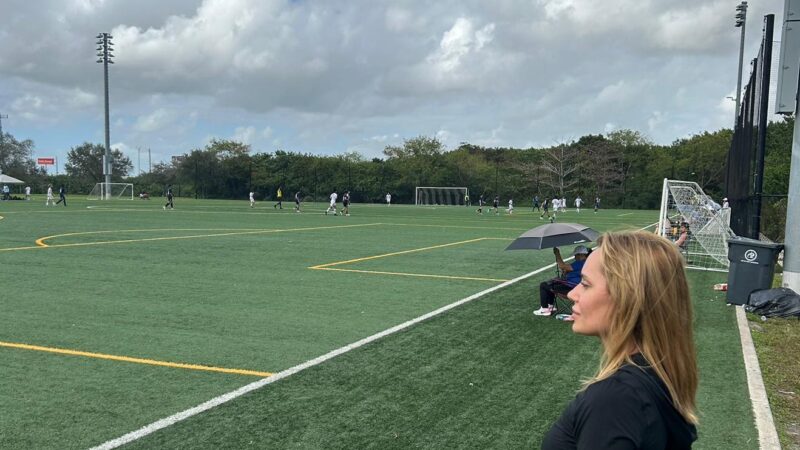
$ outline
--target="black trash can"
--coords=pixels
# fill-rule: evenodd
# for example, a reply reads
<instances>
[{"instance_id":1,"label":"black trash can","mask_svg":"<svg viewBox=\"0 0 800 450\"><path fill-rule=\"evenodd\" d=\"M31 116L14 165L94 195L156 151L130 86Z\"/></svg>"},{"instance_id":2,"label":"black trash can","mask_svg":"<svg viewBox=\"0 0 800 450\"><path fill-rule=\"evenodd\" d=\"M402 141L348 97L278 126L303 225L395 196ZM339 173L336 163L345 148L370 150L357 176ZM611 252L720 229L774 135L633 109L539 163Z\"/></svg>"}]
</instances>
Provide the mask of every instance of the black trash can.
<instances>
[{"instance_id":1,"label":"black trash can","mask_svg":"<svg viewBox=\"0 0 800 450\"><path fill-rule=\"evenodd\" d=\"M778 256L783 248L783 244L764 242L747 238L735 237L728 240L728 257L730 264L728 278L727 303L742 305L747 303L751 292L758 290L771 288L774 275L775 264Z\"/></svg>"}]
</instances>

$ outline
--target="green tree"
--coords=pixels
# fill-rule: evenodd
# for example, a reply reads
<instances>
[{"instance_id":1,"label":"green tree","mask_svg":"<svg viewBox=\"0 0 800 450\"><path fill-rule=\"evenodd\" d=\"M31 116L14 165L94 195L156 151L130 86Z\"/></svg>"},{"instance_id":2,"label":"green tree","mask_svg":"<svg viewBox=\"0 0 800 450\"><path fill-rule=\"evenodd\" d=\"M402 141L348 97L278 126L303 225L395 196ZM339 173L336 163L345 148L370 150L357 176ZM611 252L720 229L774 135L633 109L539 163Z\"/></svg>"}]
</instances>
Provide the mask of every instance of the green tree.
<instances>
[{"instance_id":1,"label":"green tree","mask_svg":"<svg viewBox=\"0 0 800 450\"><path fill-rule=\"evenodd\" d=\"M34 162L32 158L33 146L33 141L29 140L18 141L15 137L8 133L4 133L0 138L0 170L10 176L19 178L36 173Z\"/></svg>"},{"instance_id":2,"label":"green tree","mask_svg":"<svg viewBox=\"0 0 800 450\"><path fill-rule=\"evenodd\" d=\"M104 175L102 167L103 156L105 153L105 147L99 144L92 144L87 142L79 146L72 148L68 153L65 167L67 175L89 181L100 182L104 180ZM120 151L116 149L111 149L112 167L112 172L111 177L113 181L121 181L133 168L132 162Z\"/></svg>"}]
</instances>

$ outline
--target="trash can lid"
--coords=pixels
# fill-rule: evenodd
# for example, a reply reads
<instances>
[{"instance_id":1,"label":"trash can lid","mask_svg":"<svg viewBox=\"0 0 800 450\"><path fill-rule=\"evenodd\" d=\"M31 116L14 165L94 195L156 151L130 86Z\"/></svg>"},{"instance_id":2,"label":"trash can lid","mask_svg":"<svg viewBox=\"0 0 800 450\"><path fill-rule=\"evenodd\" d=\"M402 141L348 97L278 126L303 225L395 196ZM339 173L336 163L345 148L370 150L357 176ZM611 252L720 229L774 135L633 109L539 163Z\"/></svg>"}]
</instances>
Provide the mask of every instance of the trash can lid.
<instances>
[{"instance_id":1,"label":"trash can lid","mask_svg":"<svg viewBox=\"0 0 800 450\"><path fill-rule=\"evenodd\" d=\"M749 246L762 248L766 248L778 251L782 250L784 247L784 243L777 243L762 241L754 239L736 236L735 236L727 240L729 247L733 245L742 246Z\"/></svg>"}]
</instances>

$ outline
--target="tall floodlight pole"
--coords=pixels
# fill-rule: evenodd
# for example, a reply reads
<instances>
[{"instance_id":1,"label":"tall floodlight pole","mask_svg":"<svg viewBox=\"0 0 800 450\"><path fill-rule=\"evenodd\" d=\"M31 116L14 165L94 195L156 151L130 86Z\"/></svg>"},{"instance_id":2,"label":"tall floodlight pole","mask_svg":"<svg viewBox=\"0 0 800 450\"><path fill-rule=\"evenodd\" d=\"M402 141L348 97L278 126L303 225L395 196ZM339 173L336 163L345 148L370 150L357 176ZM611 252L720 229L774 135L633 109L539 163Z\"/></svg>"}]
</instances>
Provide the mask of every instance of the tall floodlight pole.
<instances>
[{"instance_id":1,"label":"tall floodlight pole","mask_svg":"<svg viewBox=\"0 0 800 450\"><path fill-rule=\"evenodd\" d=\"M737 87L735 95L735 100L736 104L735 109L734 130L735 130L740 111L742 74L743 66L743 57L745 37L747 1L742 1L736 8L737 12L735 16L736 20L734 27L741 28L741 36L740 43L739 60L737 76Z\"/></svg>"},{"instance_id":2,"label":"tall floodlight pole","mask_svg":"<svg viewBox=\"0 0 800 450\"><path fill-rule=\"evenodd\" d=\"M112 41L113 36L106 32L97 34L97 54L98 58L97 63L102 63L104 68L105 117L105 155L103 159L103 173L105 176L105 194L101 197L106 199L110 198L111 169L112 165L110 151L109 98L108 65L113 63L112 59L114 55L110 52L113 52Z\"/></svg>"}]
</instances>

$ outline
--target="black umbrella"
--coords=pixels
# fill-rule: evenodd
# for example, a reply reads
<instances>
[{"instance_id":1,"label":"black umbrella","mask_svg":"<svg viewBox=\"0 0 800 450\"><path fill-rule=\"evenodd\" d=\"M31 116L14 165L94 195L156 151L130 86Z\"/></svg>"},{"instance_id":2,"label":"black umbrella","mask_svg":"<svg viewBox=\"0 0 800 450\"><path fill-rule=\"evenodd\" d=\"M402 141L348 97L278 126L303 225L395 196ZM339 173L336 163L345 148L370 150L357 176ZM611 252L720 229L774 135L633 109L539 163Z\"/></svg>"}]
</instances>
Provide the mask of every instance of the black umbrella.
<instances>
[{"instance_id":1,"label":"black umbrella","mask_svg":"<svg viewBox=\"0 0 800 450\"><path fill-rule=\"evenodd\" d=\"M512 242L505 250L530 249L540 249L579 244L594 241L599 236L598 232L584 225L573 223L550 223L534 228L524 233Z\"/></svg>"}]
</instances>

